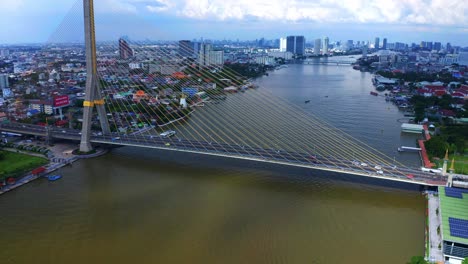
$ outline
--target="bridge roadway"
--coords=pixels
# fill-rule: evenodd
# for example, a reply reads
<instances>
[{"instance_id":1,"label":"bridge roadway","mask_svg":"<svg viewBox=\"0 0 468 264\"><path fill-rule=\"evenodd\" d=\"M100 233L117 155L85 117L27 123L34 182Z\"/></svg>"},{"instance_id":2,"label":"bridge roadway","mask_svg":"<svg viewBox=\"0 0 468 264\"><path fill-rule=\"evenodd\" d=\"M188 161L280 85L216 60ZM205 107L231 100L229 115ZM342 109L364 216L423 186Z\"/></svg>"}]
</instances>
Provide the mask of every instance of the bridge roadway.
<instances>
[{"instance_id":1,"label":"bridge roadway","mask_svg":"<svg viewBox=\"0 0 468 264\"><path fill-rule=\"evenodd\" d=\"M163 138L157 135L123 135L115 133L108 135L99 135L94 132L90 142L104 144L121 145L169 150L195 153L264 162L329 171L347 174L377 178L429 186L434 186L445 185L447 179L444 176L406 167L400 167L368 163L366 167L361 165L364 161L353 161L322 156L288 151L229 144L214 142L210 142L177 138ZM0 131L33 135L40 136L46 136L46 128L42 126L14 123L0 124ZM51 137L56 138L79 141L81 137L81 132L77 130L48 127L49 131ZM377 173L376 165L381 166L382 173Z\"/></svg>"},{"instance_id":2,"label":"bridge roadway","mask_svg":"<svg viewBox=\"0 0 468 264\"><path fill-rule=\"evenodd\" d=\"M351 65L357 61L321 61L309 60L305 60L304 59L303 64L308 65Z\"/></svg>"}]
</instances>

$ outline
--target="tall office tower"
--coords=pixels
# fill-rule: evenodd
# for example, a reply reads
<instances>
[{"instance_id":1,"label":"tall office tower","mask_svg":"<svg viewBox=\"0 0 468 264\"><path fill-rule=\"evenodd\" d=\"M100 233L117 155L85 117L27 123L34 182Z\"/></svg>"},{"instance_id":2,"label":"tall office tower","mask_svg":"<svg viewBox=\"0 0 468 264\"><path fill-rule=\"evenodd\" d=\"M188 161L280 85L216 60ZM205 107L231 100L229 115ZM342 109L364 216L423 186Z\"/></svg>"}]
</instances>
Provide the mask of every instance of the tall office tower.
<instances>
[{"instance_id":1,"label":"tall office tower","mask_svg":"<svg viewBox=\"0 0 468 264\"><path fill-rule=\"evenodd\" d=\"M363 45L362 48L362 55L365 59L367 56L368 50L368 46L367 45Z\"/></svg>"},{"instance_id":2,"label":"tall office tower","mask_svg":"<svg viewBox=\"0 0 468 264\"><path fill-rule=\"evenodd\" d=\"M387 38L383 38L383 40L382 49L385 50L387 49Z\"/></svg>"},{"instance_id":3,"label":"tall office tower","mask_svg":"<svg viewBox=\"0 0 468 264\"><path fill-rule=\"evenodd\" d=\"M420 48L426 48L427 47L427 43L425 41L421 41L420 46Z\"/></svg>"},{"instance_id":4,"label":"tall office tower","mask_svg":"<svg viewBox=\"0 0 468 264\"><path fill-rule=\"evenodd\" d=\"M328 55L329 43L329 39L328 37L324 37L323 41L323 45L322 50L323 55Z\"/></svg>"},{"instance_id":5,"label":"tall office tower","mask_svg":"<svg viewBox=\"0 0 468 264\"><path fill-rule=\"evenodd\" d=\"M426 42L427 48L430 50L434 49L433 48L433 43L431 40L430 42Z\"/></svg>"},{"instance_id":6,"label":"tall office tower","mask_svg":"<svg viewBox=\"0 0 468 264\"><path fill-rule=\"evenodd\" d=\"M314 43L314 55L319 55L320 53L321 43L321 39L316 39Z\"/></svg>"},{"instance_id":7,"label":"tall office tower","mask_svg":"<svg viewBox=\"0 0 468 264\"><path fill-rule=\"evenodd\" d=\"M120 59L128 59L134 55L132 50L127 41L122 38L120 38L119 41L119 51Z\"/></svg>"},{"instance_id":8,"label":"tall office tower","mask_svg":"<svg viewBox=\"0 0 468 264\"><path fill-rule=\"evenodd\" d=\"M434 50L439 51L441 50L442 46L441 47L441 42L435 42L434 45Z\"/></svg>"},{"instance_id":9,"label":"tall office tower","mask_svg":"<svg viewBox=\"0 0 468 264\"><path fill-rule=\"evenodd\" d=\"M452 53L453 49L452 51L452 47L450 43L447 43L446 45L446 49L447 53Z\"/></svg>"},{"instance_id":10,"label":"tall office tower","mask_svg":"<svg viewBox=\"0 0 468 264\"><path fill-rule=\"evenodd\" d=\"M6 74L0 74L0 90L3 89L9 88L9 80L8 78L10 77Z\"/></svg>"},{"instance_id":11,"label":"tall office tower","mask_svg":"<svg viewBox=\"0 0 468 264\"><path fill-rule=\"evenodd\" d=\"M305 37L303 36L288 36L286 39L286 51L291 52L296 55L304 55L305 53Z\"/></svg>"},{"instance_id":12,"label":"tall office tower","mask_svg":"<svg viewBox=\"0 0 468 264\"><path fill-rule=\"evenodd\" d=\"M379 49L380 45L379 41L380 43L380 41L379 37L377 37L375 38L374 47L375 49Z\"/></svg>"},{"instance_id":13,"label":"tall office tower","mask_svg":"<svg viewBox=\"0 0 468 264\"><path fill-rule=\"evenodd\" d=\"M287 39L285 38L280 38L280 52L284 52L287 51Z\"/></svg>"},{"instance_id":14,"label":"tall office tower","mask_svg":"<svg viewBox=\"0 0 468 264\"><path fill-rule=\"evenodd\" d=\"M192 42L192 44L193 54L195 58L198 58L201 45L201 43L197 42Z\"/></svg>"},{"instance_id":15,"label":"tall office tower","mask_svg":"<svg viewBox=\"0 0 468 264\"><path fill-rule=\"evenodd\" d=\"M347 40L347 45L346 45L348 49L352 49L354 47L353 42L353 40Z\"/></svg>"},{"instance_id":16,"label":"tall office tower","mask_svg":"<svg viewBox=\"0 0 468 264\"><path fill-rule=\"evenodd\" d=\"M192 57L194 53L194 47L191 41L187 40L180 40L179 43L179 55L183 57Z\"/></svg>"}]
</instances>

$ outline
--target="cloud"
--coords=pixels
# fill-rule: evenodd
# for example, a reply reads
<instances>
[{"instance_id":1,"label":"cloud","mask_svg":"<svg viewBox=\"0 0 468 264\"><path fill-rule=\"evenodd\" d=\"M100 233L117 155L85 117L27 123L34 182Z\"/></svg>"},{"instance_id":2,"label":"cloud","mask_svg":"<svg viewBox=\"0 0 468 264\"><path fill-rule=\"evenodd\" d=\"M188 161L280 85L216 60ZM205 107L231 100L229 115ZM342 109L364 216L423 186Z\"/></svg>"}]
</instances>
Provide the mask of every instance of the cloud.
<instances>
[{"instance_id":1,"label":"cloud","mask_svg":"<svg viewBox=\"0 0 468 264\"><path fill-rule=\"evenodd\" d=\"M19 11L20 8L24 6L24 1L22 0L2 0L0 11L1 12L8 13L12 12Z\"/></svg>"},{"instance_id":2,"label":"cloud","mask_svg":"<svg viewBox=\"0 0 468 264\"><path fill-rule=\"evenodd\" d=\"M148 5L147 10L154 12L164 12L171 14L194 19L237 20L252 18L259 20L286 22L308 21L329 23L330 22L387 23L448 25L468 25L468 17L465 15L468 11L466 0L347 0L318 0L312 1L280 0L160 0L154 0L154 5ZM113 0L135 4L139 0Z\"/></svg>"}]
</instances>

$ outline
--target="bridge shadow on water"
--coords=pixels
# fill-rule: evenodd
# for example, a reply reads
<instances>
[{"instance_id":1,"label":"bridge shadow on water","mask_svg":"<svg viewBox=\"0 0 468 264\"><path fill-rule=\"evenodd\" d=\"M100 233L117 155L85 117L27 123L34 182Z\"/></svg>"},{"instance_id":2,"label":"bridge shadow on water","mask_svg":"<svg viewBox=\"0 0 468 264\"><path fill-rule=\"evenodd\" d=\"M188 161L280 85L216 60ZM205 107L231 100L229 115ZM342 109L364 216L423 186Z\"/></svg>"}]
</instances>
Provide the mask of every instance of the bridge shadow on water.
<instances>
[{"instance_id":1,"label":"bridge shadow on water","mask_svg":"<svg viewBox=\"0 0 468 264\"><path fill-rule=\"evenodd\" d=\"M135 159L152 162L154 166L164 171L166 167L172 167L185 168L189 171L199 170L209 172L199 180L208 180L214 177L218 177L229 174L228 172L233 172L241 175L248 174L250 178L253 174L262 185L267 184L273 187L278 184L291 186L298 190L312 186L316 186L324 189L343 186L344 187L356 189L363 189L371 191L386 192L398 191L419 192L424 190L425 186L403 182L346 174L342 173L318 170L270 163L238 159L207 155L152 149L144 149L133 147L113 148L109 155L115 155L131 159ZM191 177L188 173L186 177Z\"/></svg>"}]
</instances>

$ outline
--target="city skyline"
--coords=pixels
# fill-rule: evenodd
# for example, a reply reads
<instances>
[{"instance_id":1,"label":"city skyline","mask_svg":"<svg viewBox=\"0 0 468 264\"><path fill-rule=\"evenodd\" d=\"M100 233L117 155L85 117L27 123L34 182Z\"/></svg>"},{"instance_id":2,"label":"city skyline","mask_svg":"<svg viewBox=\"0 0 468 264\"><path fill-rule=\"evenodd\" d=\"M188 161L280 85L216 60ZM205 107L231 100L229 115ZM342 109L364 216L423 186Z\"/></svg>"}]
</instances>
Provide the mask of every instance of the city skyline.
<instances>
[{"instance_id":1,"label":"city skyline","mask_svg":"<svg viewBox=\"0 0 468 264\"><path fill-rule=\"evenodd\" d=\"M421 41L439 41L443 43L449 42L453 45L468 46L468 19L464 14L468 9L462 1L455 0L447 2L414 0L409 4L402 1L385 2L379 0L364 4L349 2L339 4L334 1L325 1L321 4L272 1L220 1L216 0L208 2L203 1L129 0L105 0L96 2L96 23L98 40L108 41L126 35L133 39L172 40L201 38L212 39L248 40L264 37L271 40L290 35L302 35L311 40L327 36L332 40L345 40L350 39L372 41L376 37L387 38L389 42L419 43ZM0 11L0 20L6 27L0 28L0 44L31 43L40 43L50 41L57 35L64 41L81 41L81 31L71 32L68 27L79 29L83 25L80 17L82 10L80 0L49 0L47 5L30 0L5 0Z\"/></svg>"}]
</instances>

